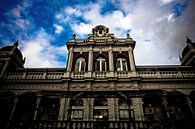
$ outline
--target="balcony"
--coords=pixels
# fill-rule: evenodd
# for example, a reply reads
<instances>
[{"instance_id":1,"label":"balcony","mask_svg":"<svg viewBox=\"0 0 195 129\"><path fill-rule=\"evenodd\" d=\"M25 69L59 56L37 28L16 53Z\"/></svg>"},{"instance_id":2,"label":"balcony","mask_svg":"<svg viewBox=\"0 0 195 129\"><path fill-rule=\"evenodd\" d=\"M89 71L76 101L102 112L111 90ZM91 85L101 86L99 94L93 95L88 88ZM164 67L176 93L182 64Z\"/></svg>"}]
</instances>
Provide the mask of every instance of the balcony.
<instances>
[{"instance_id":1,"label":"balcony","mask_svg":"<svg viewBox=\"0 0 195 129\"><path fill-rule=\"evenodd\" d=\"M193 120L191 121L176 121L178 122L172 121L155 121L151 122L147 121L28 121L12 122L8 123L5 129L193 129L194 125Z\"/></svg>"},{"instance_id":2,"label":"balcony","mask_svg":"<svg viewBox=\"0 0 195 129\"><path fill-rule=\"evenodd\" d=\"M26 80L24 79L31 80L41 80L45 79L49 80L51 79L58 80L64 78L80 79L91 78L101 79L112 78L133 78L133 77L145 79L186 79L184 78L191 79L195 79L195 72L193 71L138 71L134 73L129 71L116 71L112 72L108 71L104 71L84 72L76 72L58 71L34 71L30 70L32 71L17 71L8 73L6 79L9 80L15 80L13 79L20 80Z\"/></svg>"}]
</instances>

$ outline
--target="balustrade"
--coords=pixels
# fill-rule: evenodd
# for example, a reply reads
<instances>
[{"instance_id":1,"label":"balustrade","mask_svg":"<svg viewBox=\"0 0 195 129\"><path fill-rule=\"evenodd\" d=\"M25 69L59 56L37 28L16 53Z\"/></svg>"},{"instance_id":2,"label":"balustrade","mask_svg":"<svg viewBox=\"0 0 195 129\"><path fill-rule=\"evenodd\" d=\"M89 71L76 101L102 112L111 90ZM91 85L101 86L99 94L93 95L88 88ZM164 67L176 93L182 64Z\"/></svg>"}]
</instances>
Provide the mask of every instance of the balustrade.
<instances>
[{"instance_id":1,"label":"balustrade","mask_svg":"<svg viewBox=\"0 0 195 129\"><path fill-rule=\"evenodd\" d=\"M136 75L136 77L147 78L195 78L195 72L191 71L138 71ZM65 76L66 71L62 72L27 72L23 71L25 72L18 72L8 73L7 78L8 79L60 79L63 77L65 77L64 74ZM113 77L109 73L109 71L97 71L95 72L91 72L93 73L92 76L94 78L102 78ZM120 78L127 78L131 77L130 71L115 71L114 73L114 77ZM88 77L88 73L87 75L86 72L72 72L71 75L72 78L78 79L82 79L83 78ZM67 76L66 74L66 78L67 77L70 77L69 75ZM22 75L27 74L24 76Z\"/></svg>"},{"instance_id":2,"label":"balustrade","mask_svg":"<svg viewBox=\"0 0 195 129\"><path fill-rule=\"evenodd\" d=\"M84 76L84 72L74 72L73 74L73 78L83 78Z\"/></svg>"},{"instance_id":3,"label":"balustrade","mask_svg":"<svg viewBox=\"0 0 195 129\"><path fill-rule=\"evenodd\" d=\"M97 78L106 78L106 71L97 71L99 72L94 72L94 77Z\"/></svg>"},{"instance_id":4,"label":"balustrade","mask_svg":"<svg viewBox=\"0 0 195 129\"><path fill-rule=\"evenodd\" d=\"M155 121L151 122L147 121L45 121L41 120L43 121L25 121L15 122L11 122L7 125L10 125L5 129L183 129L187 128L186 129L190 126L194 127L193 126L193 124L190 120L190 122L186 121L178 121L180 122L172 121Z\"/></svg>"}]
</instances>

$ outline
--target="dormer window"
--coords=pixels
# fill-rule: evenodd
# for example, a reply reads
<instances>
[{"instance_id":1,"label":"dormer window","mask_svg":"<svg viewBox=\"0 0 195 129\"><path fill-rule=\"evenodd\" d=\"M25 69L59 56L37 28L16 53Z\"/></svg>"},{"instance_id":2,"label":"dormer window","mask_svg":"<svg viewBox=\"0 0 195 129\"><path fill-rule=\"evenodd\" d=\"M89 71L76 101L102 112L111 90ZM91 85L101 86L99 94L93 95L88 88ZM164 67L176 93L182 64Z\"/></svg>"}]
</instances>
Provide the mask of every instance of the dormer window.
<instances>
[{"instance_id":1,"label":"dormer window","mask_svg":"<svg viewBox=\"0 0 195 129\"><path fill-rule=\"evenodd\" d=\"M119 71L128 71L127 62L125 58L120 58L122 57L118 58L117 57L116 64L116 70Z\"/></svg>"},{"instance_id":2,"label":"dormer window","mask_svg":"<svg viewBox=\"0 0 195 129\"><path fill-rule=\"evenodd\" d=\"M103 57L98 57L95 63L95 70L98 71L106 71L107 70L106 65L106 59L102 58Z\"/></svg>"},{"instance_id":3,"label":"dormer window","mask_svg":"<svg viewBox=\"0 0 195 129\"><path fill-rule=\"evenodd\" d=\"M78 58L76 61L75 68L75 72L84 72L85 71L86 63L84 58L82 57Z\"/></svg>"}]
</instances>

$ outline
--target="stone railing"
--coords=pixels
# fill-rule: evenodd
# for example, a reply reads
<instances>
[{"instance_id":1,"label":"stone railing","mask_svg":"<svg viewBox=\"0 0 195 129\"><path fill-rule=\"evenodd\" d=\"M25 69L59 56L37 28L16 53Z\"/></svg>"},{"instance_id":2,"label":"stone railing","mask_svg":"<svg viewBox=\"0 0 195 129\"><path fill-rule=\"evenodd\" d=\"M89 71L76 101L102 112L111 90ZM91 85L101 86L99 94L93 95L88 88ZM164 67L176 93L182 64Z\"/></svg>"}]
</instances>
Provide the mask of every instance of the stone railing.
<instances>
[{"instance_id":1,"label":"stone railing","mask_svg":"<svg viewBox=\"0 0 195 129\"><path fill-rule=\"evenodd\" d=\"M47 121L42 120L38 121L27 121L9 122L6 127L2 125L0 126L3 127L6 129L191 129L194 127L194 123L191 121L151 121L153 122L145 121L135 121L131 120L127 121L69 121Z\"/></svg>"},{"instance_id":2,"label":"stone railing","mask_svg":"<svg viewBox=\"0 0 195 129\"><path fill-rule=\"evenodd\" d=\"M44 74L46 74L45 77L46 75L46 79L60 79L64 76L64 72L49 72Z\"/></svg>"},{"instance_id":3,"label":"stone railing","mask_svg":"<svg viewBox=\"0 0 195 129\"><path fill-rule=\"evenodd\" d=\"M111 77L120 78L132 78L134 77L146 79L148 78L152 79L177 79L188 78L190 79L195 78L195 72L191 71L137 71L137 72L133 74L132 72L126 71L116 71L111 74L111 72L104 71L100 72L97 71L93 72L68 72L64 71L56 72L45 71L35 72L32 71L26 72L27 71L21 72L22 71L18 72L8 73L6 79L36 79L55 79L70 78L75 79L94 78L113 78ZM90 73L92 74L89 74Z\"/></svg>"},{"instance_id":4,"label":"stone railing","mask_svg":"<svg viewBox=\"0 0 195 129\"><path fill-rule=\"evenodd\" d=\"M105 71L100 71L102 72L98 71L97 72L93 72L93 77L96 78L106 78L107 76L107 72Z\"/></svg>"},{"instance_id":5,"label":"stone railing","mask_svg":"<svg viewBox=\"0 0 195 129\"><path fill-rule=\"evenodd\" d=\"M177 78L195 78L195 72L191 71L193 72L189 71L139 71L138 73L137 71L137 75L138 77L147 78L174 78L172 79Z\"/></svg>"},{"instance_id":6,"label":"stone railing","mask_svg":"<svg viewBox=\"0 0 195 129\"><path fill-rule=\"evenodd\" d=\"M73 72L72 75L72 77L76 79L77 78L84 78L84 72Z\"/></svg>"},{"instance_id":7,"label":"stone railing","mask_svg":"<svg viewBox=\"0 0 195 129\"><path fill-rule=\"evenodd\" d=\"M31 80L36 79L34 80L39 79L60 79L65 76L64 75L65 72L14 72L12 73L8 73L6 79L33 79Z\"/></svg>"},{"instance_id":8,"label":"stone railing","mask_svg":"<svg viewBox=\"0 0 195 129\"><path fill-rule=\"evenodd\" d=\"M118 71L116 72L115 73L115 77L122 78L128 78L130 76L128 74L130 73L127 71Z\"/></svg>"},{"instance_id":9,"label":"stone railing","mask_svg":"<svg viewBox=\"0 0 195 129\"><path fill-rule=\"evenodd\" d=\"M6 80L7 79L22 79L24 74L23 72L15 72L13 73L8 73Z\"/></svg>"}]
</instances>

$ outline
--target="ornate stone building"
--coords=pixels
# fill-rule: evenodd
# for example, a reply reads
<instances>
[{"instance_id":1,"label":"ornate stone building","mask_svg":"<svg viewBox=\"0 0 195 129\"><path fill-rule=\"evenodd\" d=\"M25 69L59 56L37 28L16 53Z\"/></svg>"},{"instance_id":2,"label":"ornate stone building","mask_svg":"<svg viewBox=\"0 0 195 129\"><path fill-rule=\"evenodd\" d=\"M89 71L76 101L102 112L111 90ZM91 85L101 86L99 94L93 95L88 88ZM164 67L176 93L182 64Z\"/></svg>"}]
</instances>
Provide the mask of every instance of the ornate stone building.
<instances>
[{"instance_id":1,"label":"ornate stone building","mask_svg":"<svg viewBox=\"0 0 195 129\"><path fill-rule=\"evenodd\" d=\"M127 33L127 38L116 38L114 34L110 33L108 28L102 25L99 25L92 29L92 33L86 39L77 39L74 34L72 38L66 45L69 51L68 56L67 68L24 68L23 65L25 61L18 47L18 41L12 46L7 46L0 49L0 123L2 128L15 129L171 129L189 129L194 127L195 109L195 45L188 37L186 46L183 51L181 59L181 65L174 65L136 66L133 51L136 43Z\"/></svg>"}]
</instances>

